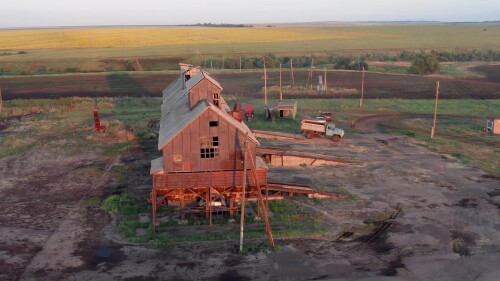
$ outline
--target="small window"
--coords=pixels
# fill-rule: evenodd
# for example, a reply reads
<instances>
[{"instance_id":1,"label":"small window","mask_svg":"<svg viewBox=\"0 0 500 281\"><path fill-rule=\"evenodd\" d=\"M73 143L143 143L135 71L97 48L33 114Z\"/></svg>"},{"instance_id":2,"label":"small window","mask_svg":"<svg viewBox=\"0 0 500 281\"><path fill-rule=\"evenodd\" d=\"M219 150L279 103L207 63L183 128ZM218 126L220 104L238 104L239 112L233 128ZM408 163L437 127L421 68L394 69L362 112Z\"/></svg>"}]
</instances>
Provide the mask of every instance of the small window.
<instances>
[{"instance_id":1,"label":"small window","mask_svg":"<svg viewBox=\"0 0 500 281\"><path fill-rule=\"evenodd\" d=\"M214 158L219 156L219 150L218 145L219 147L219 141L218 136L217 136L210 138L206 137L202 137L200 140L201 143L200 156L203 159L210 158Z\"/></svg>"},{"instance_id":2,"label":"small window","mask_svg":"<svg viewBox=\"0 0 500 281\"><path fill-rule=\"evenodd\" d=\"M214 158L219 156L219 151L217 147L212 147L214 148L204 148L200 149L200 155L202 159L209 158Z\"/></svg>"},{"instance_id":3,"label":"small window","mask_svg":"<svg viewBox=\"0 0 500 281\"><path fill-rule=\"evenodd\" d=\"M213 104L217 106L219 106L219 94L217 93L213 93Z\"/></svg>"},{"instance_id":4,"label":"small window","mask_svg":"<svg viewBox=\"0 0 500 281\"><path fill-rule=\"evenodd\" d=\"M212 127L217 127L218 125L218 121L209 121L209 126Z\"/></svg>"}]
</instances>

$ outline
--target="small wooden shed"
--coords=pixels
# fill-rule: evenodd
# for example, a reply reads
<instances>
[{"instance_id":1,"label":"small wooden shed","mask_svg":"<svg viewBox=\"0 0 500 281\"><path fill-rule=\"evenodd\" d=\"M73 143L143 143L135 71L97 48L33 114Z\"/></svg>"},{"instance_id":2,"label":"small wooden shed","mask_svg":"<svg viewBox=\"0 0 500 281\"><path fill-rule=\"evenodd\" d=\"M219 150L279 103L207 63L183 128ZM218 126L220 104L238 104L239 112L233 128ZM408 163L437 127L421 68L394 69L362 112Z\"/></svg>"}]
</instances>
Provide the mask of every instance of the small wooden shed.
<instances>
[{"instance_id":1,"label":"small wooden shed","mask_svg":"<svg viewBox=\"0 0 500 281\"><path fill-rule=\"evenodd\" d=\"M297 110L297 103L296 101L294 102L280 102L276 107L276 109L279 113L279 117L282 118L290 117L291 116L294 121L296 116Z\"/></svg>"},{"instance_id":2,"label":"small wooden shed","mask_svg":"<svg viewBox=\"0 0 500 281\"><path fill-rule=\"evenodd\" d=\"M500 118L494 118L493 121L493 134L497 135L500 134Z\"/></svg>"}]
</instances>

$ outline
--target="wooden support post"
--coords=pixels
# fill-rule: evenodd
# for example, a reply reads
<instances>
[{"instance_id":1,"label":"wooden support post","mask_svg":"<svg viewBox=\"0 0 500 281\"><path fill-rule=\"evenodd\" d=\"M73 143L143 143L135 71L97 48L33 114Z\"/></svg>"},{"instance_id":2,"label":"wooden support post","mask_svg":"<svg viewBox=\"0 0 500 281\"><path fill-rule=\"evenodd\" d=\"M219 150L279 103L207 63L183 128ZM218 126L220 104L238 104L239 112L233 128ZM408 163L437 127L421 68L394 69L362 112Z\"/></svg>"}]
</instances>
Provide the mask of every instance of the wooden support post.
<instances>
[{"instance_id":1,"label":"wooden support post","mask_svg":"<svg viewBox=\"0 0 500 281\"><path fill-rule=\"evenodd\" d=\"M293 64L293 59L290 60L291 72L291 87L294 87L294 79Z\"/></svg>"},{"instance_id":2,"label":"wooden support post","mask_svg":"<svg viewBox=\"0 0 500 281\"><path fill-rule=\"evenodd\" d=\"M234 217L234 209L233 211L234 205L234 198L232 195L230 198L230 218L233 219Z\"/></svg>"},{"instance_id":3,"label":"wooden support post","mask_svg":"<svg viewBox=\"0 0 500 281\"><path fill-rule=\"evenodd\" d=\"M266 210L269 210L268 204L269 200L268 186L267 182L265 187L266 197Z\"/></svg>"},{"instance_id":4,"label":"wooden support post","mask_svg":"<svg viewBox=\"0 0 500 281\"><path fill-rule=\"evenodd\" d=\"M209 226L212 226L212 205L211 200L212 202L211 197L211 188L212 187L208 188L208 192L209 196L208 195L209 201L208 200L209 207Z\"/></svg>"},{"instance_id":5,"label":"wooden support post","mask_svg":"<svg viewBox=\"0 0 500 281\"><path fill-rule=\"evenodd\" d=\"M210 214L209 216L209 189L208 187L205 194L205 217L206 219L209 218Z\"/></svg>"},{"instance_id":6,"label":"wooden support post","mask_svg":"<svg viewBox=\"0 0 500 281\"><path fill-rule=\"evenodd\" d=\"M265 60L265 56L264 59L264 81L265 79L264 90L265 105L267 108L267 74Z\"/></svg>"},{"instance_id":7,"label":"wooden support post","mask_svg":"<svg viewBox=\"0 0 500 281\"><path fill-rule=\"evenodd\" d=\"M240 252L244 251L243 250L244 230L245 205L246 181L248 180L246 179L247 173L247 153L248 155L247 149L248 133L247 132L245 139L244 145L243 147L244 151L243 166L243 171L242 190L241 209L240 230Z\"/></svg>"},{"instance_id":8,"label":"wooden support post","mask_svg":"<svg viewBox=\"0 0 500 281\"><path fill-rule=\"evenodd\" d=\"M283 99L282 94L282 65L280 62L280 101L284 100Z\"/></svg>"},{"instance_id":9,"label":"wooden support post","mask_svg":"<svg viewBox=\"0 0 500 281\"><path fill-rule=\"evenodd\" d=\"M437 81L436 86L436 91L435 108L434 115L433 126L431 130L431 138L434 138L436 127L437 114L438 106L439 88L440 86L439 81Z\"/></svg>"},{"instance_id":10,"label":"wooden support post","mask_svg":"<svg viewBox=\"0 0 500 281\"><path fill-rule=\"evenodd\" d=\"M242 60L240 55L240 65L239 63L240 69L240 74L242 71Z\"/></svg>"},{"instance_id":11,"label":"wooden support post","mask_svg":"<svg viewBox=\"0 0 500 281\"><path fill-rule=\"evenodd\" d=\"M181 206L181 220L184 221L185 219L185 205L184 190L182 189ZM183 221L182 223L184 223Z\"/></svg>"},{"instance_id":12,"label":"wooden support post","mask_svg":"<svg viewBox=\"0 0 500 281\"><path fill-rule=\"evenodd\" d=\"M156 237L156 223L157 205L156 199L157 197L157 192L155 189L155 185L154 183L155 181L153 177L153 190L151 193L152 210L152 214L153 218L152 219L153 225L153 229L154 237Z\"/></svg>"},{"instance_id":13,"label":"wooden support post","mask_svg":"<svg viewBox=\"0 0 500 281\"><path fill-rule=\"evenodd\" d=\"M249 156L250 162L250 168L252 171L255 182L256 188L257 186L258 203L262 211L264 218L266 226L266 232L268 236L270 244L274 249L274 245L275 246L273 237L270 225L266 206L263 199L261 187L259 183L258 178L256 171L256 166L253 159L252 154L250 158ZM246 150L250 150L249 144L247 142L246 145Z\"/></svg>"},{"instance_id":14,"label":"wooden support post","mask_svg":"<svg viewBox=\"0 0 500 281\"><path fill-rule=\"evenodd\" d=\"M363 105L364 91L364 75L365 71L363 66L362 71L362 81L361 92L361 96L359 105L360 109Z\"/></svg>"}]
</instances>

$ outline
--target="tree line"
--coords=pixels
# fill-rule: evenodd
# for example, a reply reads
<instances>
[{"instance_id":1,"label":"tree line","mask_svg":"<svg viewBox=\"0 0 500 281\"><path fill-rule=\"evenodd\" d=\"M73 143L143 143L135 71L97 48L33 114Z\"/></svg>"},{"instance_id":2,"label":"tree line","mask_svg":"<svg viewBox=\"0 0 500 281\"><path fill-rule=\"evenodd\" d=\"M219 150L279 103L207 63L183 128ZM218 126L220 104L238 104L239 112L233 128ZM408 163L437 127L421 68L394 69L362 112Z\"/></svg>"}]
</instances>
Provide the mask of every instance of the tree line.
<instances>
[{"instance_id":1,"label":"tree line","mask_svg":"<svg viewBox=\"0 0 500 281\"><path fill-rule=\"evenodd\" d=\"M239 27L237 28L246 27L253 27L253 25L241 24L236 24L222 23L218 24L214 23L195 23L197 24L189 25L181 25L184 26L189 26L208 27Z\"/></svg>"}]
</instances>

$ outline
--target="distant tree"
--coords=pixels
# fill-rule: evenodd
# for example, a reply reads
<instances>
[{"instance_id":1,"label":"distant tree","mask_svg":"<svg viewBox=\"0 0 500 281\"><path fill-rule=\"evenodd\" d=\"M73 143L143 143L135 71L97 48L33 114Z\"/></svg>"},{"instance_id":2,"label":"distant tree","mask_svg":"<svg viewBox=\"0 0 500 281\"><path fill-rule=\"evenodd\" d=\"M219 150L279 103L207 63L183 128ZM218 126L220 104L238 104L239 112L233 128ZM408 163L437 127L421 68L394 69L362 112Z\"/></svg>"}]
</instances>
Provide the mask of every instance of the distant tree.
<instances>
[{"instance_id":1,"label":"distant tree","mask_svg":"<svg viewBox=\"0 0 500 281\"><path fill-rule=\"evenodd\" d=\"M419 54L418 54L414 60L413 59L412 64L409 69L409 72L413 74L423 75L435 73L439 68L439 61L435 52L432 52L428 54L427 54L423 52Z\"/></svg>"},{"instance_id":2,"label":"distant tree","mask_svg":"<svg viewBox=\"0 0 500 281\"><path fill-rule=\"evenodd\" d=\"M341 57L339 58L338 58L334 66L335 69L350 69L351 65L351 63L352 59L349 57Z\"/></svg>"},{"instance_id":3,"label":"distant tree","mask_svg":"<svg viewBox=\"0 0 500 281\"><path fill-rule=\"evenodd\" d=\"M266 64L266 68L275 68L279 67L279 62L275 55L271 53L269 53L264 56Z\"/></svg>"}]
</instances>

